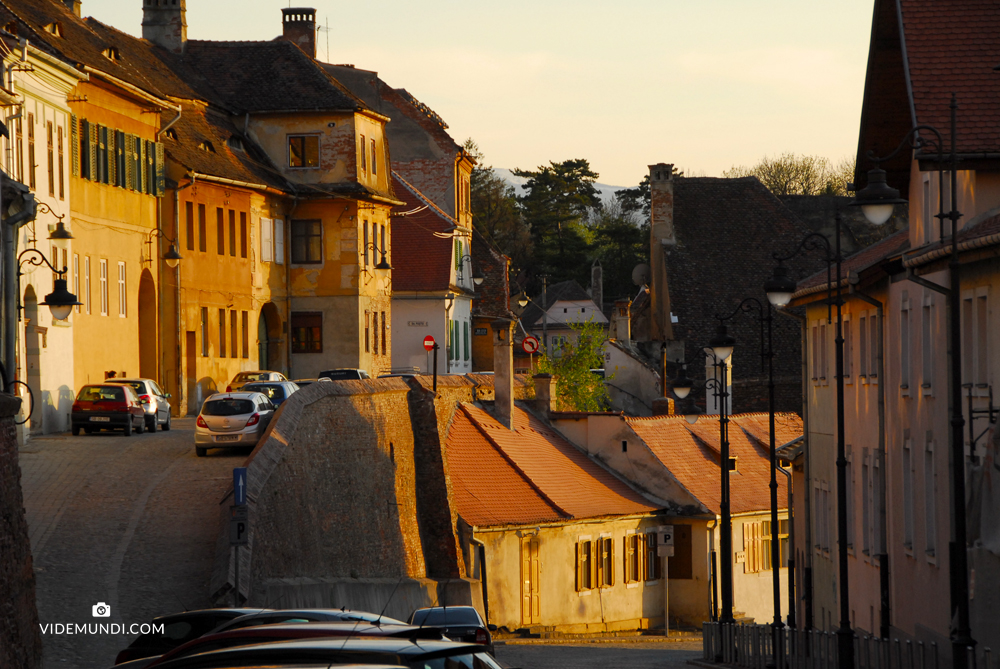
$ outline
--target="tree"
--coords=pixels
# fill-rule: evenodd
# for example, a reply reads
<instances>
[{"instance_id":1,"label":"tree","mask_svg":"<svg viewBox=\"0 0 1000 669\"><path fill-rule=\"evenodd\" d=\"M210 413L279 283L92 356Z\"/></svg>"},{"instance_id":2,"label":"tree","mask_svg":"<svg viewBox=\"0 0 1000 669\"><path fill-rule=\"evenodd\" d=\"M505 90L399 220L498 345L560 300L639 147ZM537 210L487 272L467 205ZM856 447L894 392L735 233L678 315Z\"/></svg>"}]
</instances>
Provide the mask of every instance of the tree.
<instances>
[{"instance_id":1,"label":"tree","mask_svg":"<svg viewBox=\"0 0 1000 669\"><path fill-rule=\"evenodd\" d=\"M603 270L604 294L607 299L615 299L633 295L636 290L631 278L634 267L638 264L648 262L648 247L649 235L648 212L643 223L636 209L626 209L620 198L607 204L599 211L595 213L592 229L594 244L594 255L600 260Z\"/></svg>"},{"instance_id":2,"label":"tree","mask_svg":"<svg viewBox=\"0 0 1000 669\"><path fill-rule=\"evenodd\" d=\"M465 149L478 163L471 173L471 210L475 229L500 252L509 257L515 267L530 267L532 254L532 241L530 231L523 218L514 187L497 174L490 165L485 164L485 157L475 142L470 137L464 144Z\"/></svg>"},{"instance_id":3,"label":"tree","mask_svg":"<svg viewBox=\"0 0 1000 669\"><path fill-rule=\"evenodd\" d=\"M829 159L815 156L799 155L785 153L774 158L766 156L753 166L735 166L721 174L726 178L736 178L754 176L776 196L787 195L847 195L847 183L854 179L854 158L844 158L834 165Z\"/></svg>"},{"instance_id":4,"label":"tree","mask_svg":"<svg viewBox=\"0 0 1000 669\"><path fill-rule=\"evenodd\" d=\"M607 409L610 405L610 399L603 378L590 370L603 367L604 356L603 349L606 336L602 326L591 321L584 323L570 325L577 333L577 341L564 343L558 352L558 356L549 357L543 354L538 365L538 370L543 373L549 373L556 377L558 404L560 410L583 411L599 411Z\"/></svg>"},{"instance_id":5,"label":"tree","mask_svg":"<svg viewBox=\"0 0 1000 669\"><path fill-rule=\"evenodd\" d=\"M576 279L585 285L588 281L590 242L585 224L591 210L600 208L601 202L594 182L598 176L584 159L574 159L539 167L534 171L515 169L513 174L528 179L523 188L526 194L518 196L525 219L530 227L534 250L534 265L536 273L547 273L558 279Z\"/></svg>"}]
</instances>

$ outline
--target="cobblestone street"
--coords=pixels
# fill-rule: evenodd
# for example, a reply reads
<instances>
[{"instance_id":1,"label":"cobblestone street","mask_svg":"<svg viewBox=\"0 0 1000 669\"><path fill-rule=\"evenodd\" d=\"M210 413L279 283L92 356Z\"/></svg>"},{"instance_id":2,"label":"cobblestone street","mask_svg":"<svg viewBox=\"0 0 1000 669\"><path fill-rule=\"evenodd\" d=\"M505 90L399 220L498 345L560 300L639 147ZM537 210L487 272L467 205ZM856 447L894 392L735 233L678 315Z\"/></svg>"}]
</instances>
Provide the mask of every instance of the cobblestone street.
<instances>
[{"instance_id":1,"label":"cobblestone street","mask_svg":"<svg viewBox=\"0 0 1000 669\"><path fill-rule=\"evenodd\" d=\"M218 503L231 479L231 469L242 464L248 451L212 451L207 458L196 458L193 446L193 419L174 419L172 431L123 437L120 432L81 436L57 435L32 438L21 452L22 481L37 582L38 607L41 624L111 622L128 624L148 622L154 616L207 605L208 585L218 524ZM43 636L45 669L72 667L82 669L111 667L117 652L131 640L128 636ZM94 619L90 608L99 601L111 605L111 619Z\"/></svg>"}]
</instances>

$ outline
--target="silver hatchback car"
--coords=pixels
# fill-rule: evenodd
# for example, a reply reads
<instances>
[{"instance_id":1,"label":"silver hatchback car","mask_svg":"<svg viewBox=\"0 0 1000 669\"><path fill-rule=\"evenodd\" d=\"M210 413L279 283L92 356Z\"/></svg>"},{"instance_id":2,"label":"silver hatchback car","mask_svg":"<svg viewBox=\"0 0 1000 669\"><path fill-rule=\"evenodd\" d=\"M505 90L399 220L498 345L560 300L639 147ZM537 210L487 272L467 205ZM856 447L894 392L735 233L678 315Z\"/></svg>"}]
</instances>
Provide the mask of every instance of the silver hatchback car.
<instances>
[{"instance_id":1,"label":"silver hatchback car","mask_svg":"<svg viewBox=\"0 0 1000 669\"><path fill-rule=\"evenodd\" d=\"M196 456L203 457L209 448L227 448L251 446L256 445L274 415L275 406L266 395L258 392L232 392L217 394L209 397L204 403L197 419L195 431Z\"/></svg>"}]
</instances>

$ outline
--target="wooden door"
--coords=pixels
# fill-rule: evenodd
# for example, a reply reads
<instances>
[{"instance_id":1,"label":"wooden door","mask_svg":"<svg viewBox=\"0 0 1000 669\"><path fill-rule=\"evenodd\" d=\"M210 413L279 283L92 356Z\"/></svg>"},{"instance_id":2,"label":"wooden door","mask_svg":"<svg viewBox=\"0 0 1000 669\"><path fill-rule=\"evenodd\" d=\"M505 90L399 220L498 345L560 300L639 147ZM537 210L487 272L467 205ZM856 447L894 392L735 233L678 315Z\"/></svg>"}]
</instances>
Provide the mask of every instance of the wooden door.
<instances>
[{"instance_id":1,"label":"wooden door","mask_svg":"<svg viewBox=\"0 0 1000 669\"><path fill-rule=\"evenodd\" d=\"M534 537L524 537L521 542L522 611L522 624L526 626L540 623L539 576L539 540Z\"/></svg>"}]
</instances>

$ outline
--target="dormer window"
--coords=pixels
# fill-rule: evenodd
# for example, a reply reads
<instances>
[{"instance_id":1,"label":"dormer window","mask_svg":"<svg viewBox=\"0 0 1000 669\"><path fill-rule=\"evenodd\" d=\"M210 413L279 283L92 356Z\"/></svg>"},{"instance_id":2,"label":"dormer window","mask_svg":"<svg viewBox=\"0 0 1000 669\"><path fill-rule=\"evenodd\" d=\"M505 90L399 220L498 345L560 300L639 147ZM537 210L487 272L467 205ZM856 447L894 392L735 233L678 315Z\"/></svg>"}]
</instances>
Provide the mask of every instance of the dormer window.
<instances>
[{"instance_id":1,"label":"dormer window","mask_svg":"<svg viewBox=\"0 0 1000 669\"><path fill-rule=\"evenodd\" d=\"M113 62L119 62L121 58L119 50L115 47L108 47L101 52L107 58Z\"/></svg>"},{"instance_id":2,"label":"dormer window","mask_svg":"<svg viewBox=\"0 0 1000 669\"><path fill-rule=\"evenodd\" d=\"M61 25L57 22L53 22L44 26L45 31L57 37L61 37L62 35Z\"/></svg>"},{"instance_id":3,"label":"dormer window","mask_svg":"<svg viewBox=\"0 0 1000 669\"><path fill-rule=\"evenodd\" d=\"M240 152L245 153L245 149L242 141L242 139L234 135L227 140L227 145L231 150Z\"/></svg>"},{"instance_id":4,"label":"dormer window","mask_svg":"<svg viewBox=\"0 0 1000 669\"><path fill-rule=\"evenodd\" d=\"M210 141L206 140L201 142L198 146L199 149L210 153L214 153L216 152L213 144Z\"/></svg>"},{"instance_id":5,"label":"dormer window","mask_svg":"<svg viewBox=\"0 0 1000 669\"><path fill-rule=\"evenodd\" d=\"M176 132L173 128L168 128L164 133L166 137L172 140L176 141L178 140L178 136Z\"/></svg>"},{"instance_id":6,"label":"dormer window","mask_svg":"<svg viewBox=\"0 0 1000 669\"><path fill-rule=\"evenodd\" d=\"M3 26L3 31L11 35L17 35L17 21L11 21Z\"/></svg>"}]
</instances>

